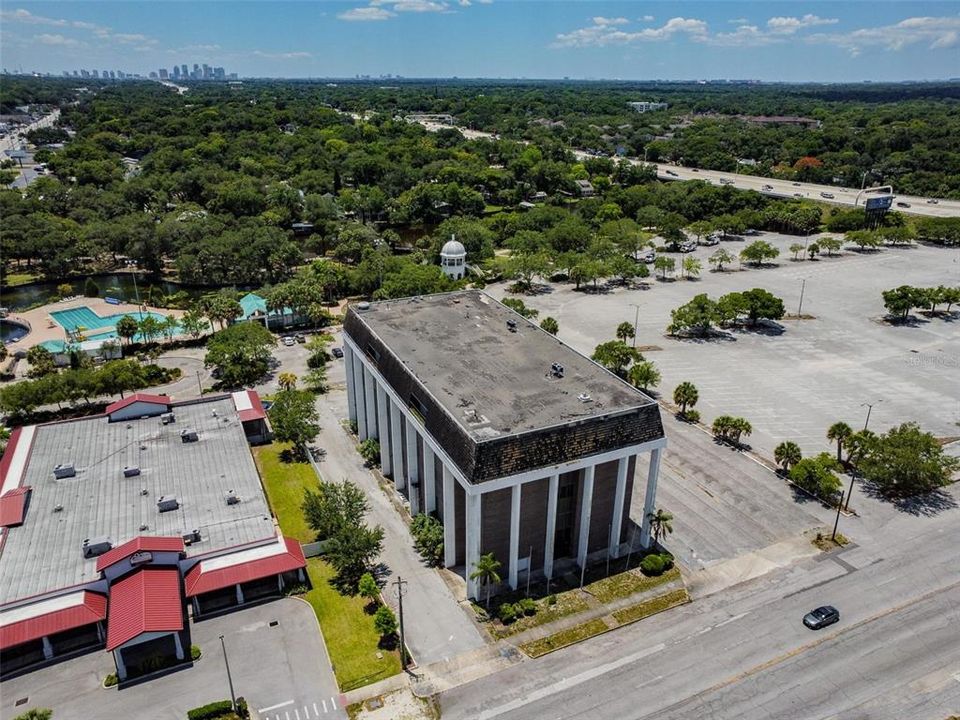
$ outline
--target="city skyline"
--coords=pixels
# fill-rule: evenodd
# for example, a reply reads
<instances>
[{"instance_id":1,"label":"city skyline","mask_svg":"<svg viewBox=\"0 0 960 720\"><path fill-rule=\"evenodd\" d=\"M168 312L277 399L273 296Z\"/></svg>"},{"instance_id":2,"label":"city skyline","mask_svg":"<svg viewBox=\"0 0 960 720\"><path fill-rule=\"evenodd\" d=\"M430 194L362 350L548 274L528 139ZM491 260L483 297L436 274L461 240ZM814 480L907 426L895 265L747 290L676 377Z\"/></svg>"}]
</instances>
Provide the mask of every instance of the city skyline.
<instances>
[{"instance_id":1,"label":"city skyline","mask_svg":"<svg viewBox=\"0 0 960 720\"><path fill-rule=\"evenodd\" d=\"M789 1L762 5L754 3L500 2L485 0L372 0L368 2L276 3L248 2L225 8L224 3L193 3L189 18L162 4L3 2L0 65L7 70L59 74L67 67L124 67L144 77L190 57L196 63L230 68L242 77L348 77L365 76L671 80L738 78L772 81L940 80L957 76L956 49L960 43L960 14L946 12L944 3L882 3L863 13L863 4Z\"/></svg>"}]
</instances>

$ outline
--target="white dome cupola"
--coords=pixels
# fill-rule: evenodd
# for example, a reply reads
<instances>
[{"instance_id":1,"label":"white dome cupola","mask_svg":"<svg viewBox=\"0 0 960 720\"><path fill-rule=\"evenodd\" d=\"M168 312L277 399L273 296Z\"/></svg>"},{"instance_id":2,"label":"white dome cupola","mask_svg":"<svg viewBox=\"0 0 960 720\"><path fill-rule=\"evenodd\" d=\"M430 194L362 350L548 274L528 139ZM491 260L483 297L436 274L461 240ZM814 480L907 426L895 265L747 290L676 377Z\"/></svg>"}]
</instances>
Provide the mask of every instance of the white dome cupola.
<instances>
[{"instance_id":1,"label":"white dome cupola","mask_svg":"<svg viewBox=\"0 0 960 720\"><path fill-rule=\"evenodd\" d=\"M454 280L459 280L463 278L465 274L465 265L467 252L463 244L456 240L452 235L450 240L443 245L440 254L442 271L450 278Z\"/></svg>"}]
</instances>

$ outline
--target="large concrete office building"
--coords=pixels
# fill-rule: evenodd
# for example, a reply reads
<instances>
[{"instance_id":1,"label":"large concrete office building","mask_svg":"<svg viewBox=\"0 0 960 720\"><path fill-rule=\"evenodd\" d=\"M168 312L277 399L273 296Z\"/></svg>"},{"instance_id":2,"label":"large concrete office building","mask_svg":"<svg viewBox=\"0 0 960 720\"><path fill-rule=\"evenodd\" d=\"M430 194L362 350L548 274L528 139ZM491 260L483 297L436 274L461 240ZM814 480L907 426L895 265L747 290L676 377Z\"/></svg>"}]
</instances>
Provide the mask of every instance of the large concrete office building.
<instances>
[{"instance_id":1,"label":"large concrete office building","mask_svg":"<svg viewBox=\"0 0 960 720\"><path fill-rule=\"evenodd\" d=\"M245 391L175 404L166 396L134 394L107 407L104 415L15 429L0 466L0 674L8 675L80 650L102 647L113 654L120 680L148 668L189 659L191 610L195 617L282 593L285 585L304 582L305 559L300 544L281 536L269 509L249 446L269 439L269 426L261 403L255 392Z\"/></svg>"},{"instance_id":2,"label":"large concrete office building","mask_svg":"<svg viewBox=\"0 0 960 720\"><path fill-rule=\"evenodd\" d=\"M345 320L344 339L350 420L357 422L359 437L379 439L382 469L409 502L411 513L434 512L444 523L445 566L465 571L469 597L477 597L478 587L468 576L480 555L491 552L502 562L506 582L514 589L529 571L533 577L550 577L604 555L619 556L633 539L629 508L638 456L648 454L643 517L653 510L660 457L666 443L656 402L484 293L467 291L350 306ZM639 535L642 545L650 545L650 527L644 520Z\"/></svg>"}]
</instances>

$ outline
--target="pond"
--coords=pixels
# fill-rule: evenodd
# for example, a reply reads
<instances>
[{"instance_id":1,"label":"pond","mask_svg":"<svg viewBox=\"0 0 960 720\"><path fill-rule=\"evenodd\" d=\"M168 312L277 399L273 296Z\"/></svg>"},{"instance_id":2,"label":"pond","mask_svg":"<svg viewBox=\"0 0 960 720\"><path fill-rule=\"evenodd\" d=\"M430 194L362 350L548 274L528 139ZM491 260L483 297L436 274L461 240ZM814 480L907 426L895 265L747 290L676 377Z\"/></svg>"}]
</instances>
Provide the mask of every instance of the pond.
<instances>
[{"instance_id":1,"label":"pond","mask_svg":"<svg viewBox=\"0 0 960 720\"><path fill-rule=\"evenodd\" d=\"M129 273L115 273L91 276L99 287L101 296L108 295L134 303L138 292L144 302L148 299L152 286L161 290L167 295L182 291L193 297L198 297L206 293L211 292L212 288L189 287L166 281L151 281L144 275L138 275L135 288L133 275ZM5 307L14 312L56 300L59 296L57 286L67 283L72 286L74 295L83 295L85 277L67 281L38 283L20 286L0 288L0 307Z\"/></svg>"},{"instance_id":2,"label":"pond","mask_svg":"<svg viewBox=\"0 0 960 720\"><path fill-rule=\"evenodd\" d=\"M5 319L0 319L0 341L4 344L15 342L26 335L30 331L27 327L18 323Z\"/></svg>"}]
</instances>

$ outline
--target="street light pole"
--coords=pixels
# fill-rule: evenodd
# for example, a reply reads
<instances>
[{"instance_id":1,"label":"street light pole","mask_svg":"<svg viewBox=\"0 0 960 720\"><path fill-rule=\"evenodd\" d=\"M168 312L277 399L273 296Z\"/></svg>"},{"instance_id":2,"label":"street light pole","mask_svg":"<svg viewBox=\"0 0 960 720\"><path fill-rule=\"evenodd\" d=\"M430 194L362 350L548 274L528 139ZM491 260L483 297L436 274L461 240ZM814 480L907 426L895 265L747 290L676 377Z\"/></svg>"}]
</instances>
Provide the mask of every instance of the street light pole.
<instances>
[{"instance_id":1,"label":"street light pole","mask_svg":"<svg viewBox=\"0 0 960 720\"><path fill-rule=\"evenodd\" d=\"M404 618L402 598L405 593L405 586L408 584L398 575L397 579L394 583L394 593L398 600L400 637L401 669L406 671L407 661L405 643L404 622Z\"/></svg>"},{"instance_id":2,"label":"street light pole","mask_svg":"<svg viewBox=\"0 0 960 720\"><path fill-rule=\"evenodd\" d=\"M635 317L634 329L633 342L632 344L633 348L636 348L636 339L638 330L639 312L640 307L639 304L631 303L632 306L636 308Z\"/></svg>"},{"instance_id":3,"label":"street light pole","mask_svg":"<svg viewBox=\"0 0 960 720\"><path fill-rule=\"evenodd\" d=\"M219 637L223 651L223 654L226 668L230 692L231 701L233 710L236 711L236 700L233 683L224 642L224 636L220 635Z\"/></svg>"},{"instance_id":4,"label":"street light pole","mask_svg":"<svg viewBox=\"0 0 960 720\"><path fill-rule=\"evenodd\" d=\"M805 277L802 281L800 297L799 301L797 317L800 319L802 312L802 304L804 296L805 286Z\"/></svg>"},{"instance_id":5,"label":"street light pole","mask_svg":"<svg viewBox=\"0 0 960 720\"><path fill-rule=\"evenodd\" d=\"M860 407L868 406L868 411L866 417L863 429L865 431L867 430L873 406L882 402L882 400L878 400L873 403L861 403Z\"/></svg>"}]
</instances>

